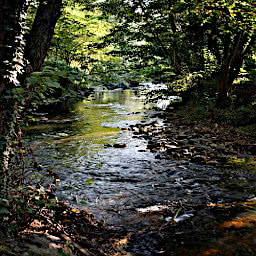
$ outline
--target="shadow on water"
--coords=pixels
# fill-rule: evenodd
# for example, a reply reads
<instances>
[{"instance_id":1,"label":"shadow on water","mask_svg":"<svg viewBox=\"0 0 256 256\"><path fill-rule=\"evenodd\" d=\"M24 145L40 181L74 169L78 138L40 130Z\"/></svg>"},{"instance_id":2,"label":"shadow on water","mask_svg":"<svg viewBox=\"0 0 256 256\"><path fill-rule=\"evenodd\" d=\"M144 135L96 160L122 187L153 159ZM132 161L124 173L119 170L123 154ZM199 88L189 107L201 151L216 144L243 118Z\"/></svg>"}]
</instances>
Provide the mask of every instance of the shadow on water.
<instances>
[{"instance_id":1,"label":"shadow on water","mask_svg":"<svg viewBox=\"0 0 256 256\"><path fill-rule=\"evenodd\" d=\"M45 167L57 173L60 178L60 182L57 186L57 194L58 198L69 202L77 207L88 207L98 218L103 220L113 228L124 228L132 231L148 227L153 229L157 227L164 227L171 219L177 223L196 216L196 211L192 206L201 205L219 204L245 200L255 196L255 186L256 180L255 175L246 182L243 176L210 167L193 164L187 161L174 161L158 158L156 154L147 150L147 141L141 136L135 136L128 130L129 126L141 122L147 122L158 121L159 125L164 125L153 110L140 99L136 97L134 91L123 91L98 91L88 99L71 106L69 115L53 118L47 122L28 127L26 131L26 140L34 150L36 159ZM243 189L237 189L237 185L231 188L224 185L231 181L238 181L240 188L244 182ZM143 253L138 255L159 255L157 254ZM62 121L72 120L72 122L64 122Z\"/></svg>"}]
</instances>

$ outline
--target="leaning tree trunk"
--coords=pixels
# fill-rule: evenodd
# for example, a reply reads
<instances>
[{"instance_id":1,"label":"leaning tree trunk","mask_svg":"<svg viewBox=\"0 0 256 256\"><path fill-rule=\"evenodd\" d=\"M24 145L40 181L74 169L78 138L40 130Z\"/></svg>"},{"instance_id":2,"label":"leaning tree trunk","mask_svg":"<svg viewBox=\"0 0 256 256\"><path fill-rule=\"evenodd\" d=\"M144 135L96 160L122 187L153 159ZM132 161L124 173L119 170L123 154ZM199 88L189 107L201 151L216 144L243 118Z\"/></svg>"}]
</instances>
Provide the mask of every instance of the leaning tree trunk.
<instances>
[{"instance_id":1,"label":"leaning tree trunk","mask_svg":"<svg viewBox=\"0 0 256 256\"><path fill-rule=\"evenodd\" d=\"M22 77L25 71L24 48L24 24L28 2L27 0L0 0L0 187L0 191L3 197L7 196L8 187L13 177L16 175L10 165L14 155L17 153L17 150L21 136L20 130L18 125L21 106L23 99L21 95L23 91L23 85L20 81L19 77Z\"/></svg>"},{"instance_id":2,"label":"leaning tree trunk","mask_svg":"<svg viewBox=\"0 0 256 256\"><path fill-rule=\"evenodd\" d=\"M33 71L39 71L42 66L50 46L51 40L54 34L54 29L57 21L61 14L62 0L40 0L39 6L37 12L32 28L28 38L26 48L25 55L29 62Z\"/></svg>"},{"instance_id":3,"label":"leaning tree trunk","mask_svg":"<svg viewBox=\"0 0 256 256\"><path fill-rule=\"evenodd\" d=\"M241 32L241 33L236 36L233 43L233 48L229 45L226 46L226 53L224 57L223 64L221 69L220 78L217 89L217 106L221 108L226 108L229 104L228 94L228 90L232 85L234 81L238 76L240 71L247 48L251 46L247 44L248 40L248 39L247 35Z\"/></svg>"},{"instance_id":4,"label":"leaning tree trunk","mask_svg":"<svg viewBox=\"0 0 256 256\"><path fill-rule=\"evenodd\" d=\"M228 83L228 87L231 87L235 79L237 79L240 72L240 70L242 66L244 58L249 51L250 51L252 47L255 47L255 36L252 36L249 42L248 39L248 35L245 33L241 33L233 54L231 61L231 68Z\"/></svg>"}]
</instances>

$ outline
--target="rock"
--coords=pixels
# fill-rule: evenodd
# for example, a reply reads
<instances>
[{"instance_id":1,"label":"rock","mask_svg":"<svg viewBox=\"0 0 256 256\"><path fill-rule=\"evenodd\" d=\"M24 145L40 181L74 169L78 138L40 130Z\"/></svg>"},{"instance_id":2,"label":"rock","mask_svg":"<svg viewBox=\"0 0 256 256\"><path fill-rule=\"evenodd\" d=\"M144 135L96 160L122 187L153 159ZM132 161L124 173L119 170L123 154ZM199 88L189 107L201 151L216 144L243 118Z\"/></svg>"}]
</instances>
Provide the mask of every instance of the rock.
<instances>
[{"instance_id":1,"label":"rock","mask_svg":"<svg viewBox=\"0 0 256 256\"><path fill-rule=\"evenodd\" d=\"M196 133L193 133L191 136L192 139L196 139L200 138L200 135Z\"/></svg>"},{"instance_id":2,"label":"rock","mask_svg":"<svg viewBox=\"0 0 256 256\"><path fill-rule=\"evenodd\" d=\"M214 166L218 164L217 160L211 160L206 162L208 163L206 164L214 165Z\"/></svg>"},{"instance_id":3,"label":"rock","mask_svg":"<svg viewBox=\"0 0 256 256\"><path fill-rule=\"evenodd\" d=\"M249 150L251 154L256 154L256 144L249 144L248 146L248 150Z\"/></svg>"},{"instance_id":4,"label":"rock","mask_svg":"<svg viewBox=\"0 0 256 256\"><path fill-rule=\"evenodd\" d=\"M229 157L222 155L224 156L219 156L217 160L219 162L222 164L225 164L227 162L228 158Z\"/></svg>"},{"instance_id":5,"label":"rock","mask_svg":"<svg viewBox=\"0 0 256 256\"><path fill-rule=\"evenodd\" d=\"M180 149L182 148L175 145L166 145L167 150L168 154L170 152L176 151L175 152L182 150Z\"/></svg>"},{"instance_id":6,"label":"rock","mask_svg":"<svg viewBox=\"0 0 256 256\"><path fill-rule=\"evenodd\" d=\"M181 158L182 157L181 153L176 152L172 152L172 156L175 158Z\"/></svg>"},{"instance_id":7,"label":"rock","mask_svg":"<svg viewBox=\"0 0 256 256\"><path fill-rule=\"evenodd\" d=\"M182 147L182 145L187 146L185 145L192 144L193 146L193 143L190 143L190 141L186 139L182 139L184 140L179 140L177 143L176 141L177 145L181 145Z\"/></svg>"},{"instance_id":8,"label":"rock","mask_svg":"<svg viewBox=\"0 0 256 256\"><path fill-rule=\"evenodd\" d=\"M127 146L127 144L114 144L113 147L116 148L126 148Z\"/></svg>"},{"instance_id":9,"label":"rock","mask_svg":"<svg viewBox=\"0 0 256 256\"><path fill-rule=\"evenodd\" d=\"M107 148L114 147L110 144L105 144L104 147Z\"/></svg>"},{"instance_id":10,"label":"rock","mask_svg":"<svg viewBox=\"0 0 256 256\"><path fill-rule=\"evenodd\" d=\"M188 138L188 135L183 134L179 134L177 137L178 140L183 140Z\"/></svg>"},{"instance_id":11,"label":"rock","mask_svg":"<svg viewBox=\"0 0 256 256\"><path fill-rule=\"evenodd\" d=\"M192 151L191 153L188 149L184 149L183 152L184 156L192 156Z\"/></svg>"},{"instance_id":12,"label":"rock","mask_svg":"<svg viewBox=\"0 0 256 256\"><path fill-rule=\"evenodd\" d=\"M196 163L206 163L207 159L207 157L202 155L196 155L191 158L191 162Z\"/></svg>"},{"instance_id":13,"label":"rock","mask_svg":"<svg viewBox=\"0 0 256 256\"><path fill-rule=\"evenodd\" d=\"M147 132L148 132L153 130L151 128L146 126L147 127L145 127L141 130L146 133Z\"/></svg>"},{"instance_id":14,"label":"rock","mask_svg":"<svg viewBox=\"0 0 256 256\"><path fill-rule=\"evenodd\" d=\"M137 133L139 134L140 133L140 129L138 127L134 127L132 130Z\"/></svg>"},{"instance_id":15,"label":"rock","mask_svg":"<svg viewBox=\"0 0 256 256\"><path fill-rule=\"evenodd\" d=\"M209 147L202 145L196 145L194 148L195 151L198 152L207 152L209 149Z\"/></svg>"}]
</instances>

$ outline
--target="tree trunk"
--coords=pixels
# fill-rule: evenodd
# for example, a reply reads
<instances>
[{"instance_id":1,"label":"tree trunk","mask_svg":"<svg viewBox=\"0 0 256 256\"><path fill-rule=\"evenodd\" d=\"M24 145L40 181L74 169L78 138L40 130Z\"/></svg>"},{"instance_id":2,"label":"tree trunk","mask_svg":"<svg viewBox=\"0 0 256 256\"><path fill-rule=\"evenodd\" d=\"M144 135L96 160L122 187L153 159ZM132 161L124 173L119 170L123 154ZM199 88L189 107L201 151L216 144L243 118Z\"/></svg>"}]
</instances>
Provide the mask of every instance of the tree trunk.
<instances>
[{"instance_id":1,"label":"tree trunk","mask_svg":"<svg viewBox=\"0 0 256 256\"><path fill-rule=\"evenodd\" d=\"M227 49L230 48L230 45L227 45L226 50L227 54L225 54L223 64L221 71L220 78L217 90L217 106L221 108L226 108L229 104L228 94L228 90L232 85L234 81L238 76L242 65L245 53L245 47L248 41L248 37L241 32L240 34L239 34L235 37L232 49L228 51Z\"/></svg>"},{"instance_id":2,"label":"tree trunk","mask_svg":"<svg viewBox=\"0 0 256 256\"><path fill-rule=\"evenodd\" d=\"M18 123L22 120L22 109L24 101L25 84L24 82L26 77L29 73L40 69L47 54L54 31L55 26L60 13L62 0L40 0L40 4L37 13L27 44L24 39L24 25L28 4L30 0L0 0L0 197L7 197L9 187L20 174L21 168L16 168L16 159L20 159L21 155L20 150L23 145L21 144L22 133ZM25 57L26 55L31 67L27 69L27 61Z\"/></svg>"},{"instance_id":3,"label":"tree trunk","mask_svg":"<svg viewBox=\"0 0 256 256\"><path fill-rule=\"evenodd\" d=\"M51 40L54 34L54 29L58 19L61 14L62 0L40 0L39 6L37 12L31 31L28 37L25 53L25 55L29 62L33 71L40 71L46 56L49 49Z\"/></svg>"},{"instance_id":4,"label":"tree trunk","mask_svg":"<svg viewBox=\"0 0 256 256\"><path fill-rule=\"evenodd\" d=\"M227 88L229 73L229 65L227 64L225 64L222 69L221 72L219 81L217 89L217 107L221 108L225 108L229 106L228 92Z\"/></svg>"},{"instance_id":5,"label":"tree trunk","mask_svg":"<svg viewBox=\"0 0 256 256\"><path fill-rule=\"evenodd\" d=\"M237 79L240 72L240 70L242 66L244 58L247 52L253 44L252 42L247 45L248 41L248 36L245 34L243 34L241 33L240 37L239 37L236 45L234 49L233 55L231 60L230 69L230 73L228 83L228 85L229 89L232 85L235 79Z\"/></svg>"},{"instance_id":6,"label":"tree trunk","mask_svg":"<svg viewBox=\"0 0 256 256\"><path fill-rule=\"evenodd\" d=\"M23 88L22 89L23 84L19 82L19 77L23 75L25 71L24 48L25 43L24 40L24 24L28 2L27 0L0 0L0 184L2 196L6 197L9 185L12 178L15 175L10 167L10 163L18 146L18 142L21 136L20 134L18 124L20 111L20 107L22 99L18 94L22 92Z\"/></svg>"}]
</instances>

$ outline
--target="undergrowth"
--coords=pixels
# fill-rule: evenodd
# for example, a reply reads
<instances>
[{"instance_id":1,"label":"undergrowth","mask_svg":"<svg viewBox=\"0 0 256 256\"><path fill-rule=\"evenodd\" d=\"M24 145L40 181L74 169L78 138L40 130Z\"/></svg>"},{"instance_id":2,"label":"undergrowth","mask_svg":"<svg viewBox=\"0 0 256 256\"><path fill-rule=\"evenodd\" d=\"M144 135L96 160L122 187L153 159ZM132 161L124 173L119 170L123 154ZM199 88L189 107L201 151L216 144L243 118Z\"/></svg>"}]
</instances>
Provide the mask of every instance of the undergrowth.
<instances>
[{"instance_id":1,"label":"undergrowth","mask_svg":"<svg viewBox=\"0 0 256 256\"><path fill-rule=\"evenodd\" d=\"M247 83L234 86L234 87L229 94L230 104L228 108L222 109L216 107L216 91L217 81L215 80L203 82L200 86L191 92L188 102L184 105L180 109L183 115L192 120L202 120L206 119L218 123L222 123L227 125L231 125L236 127L254 124L256 123L256 85Z\"/></svg>"}]
</instances>

